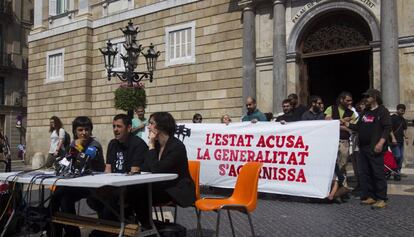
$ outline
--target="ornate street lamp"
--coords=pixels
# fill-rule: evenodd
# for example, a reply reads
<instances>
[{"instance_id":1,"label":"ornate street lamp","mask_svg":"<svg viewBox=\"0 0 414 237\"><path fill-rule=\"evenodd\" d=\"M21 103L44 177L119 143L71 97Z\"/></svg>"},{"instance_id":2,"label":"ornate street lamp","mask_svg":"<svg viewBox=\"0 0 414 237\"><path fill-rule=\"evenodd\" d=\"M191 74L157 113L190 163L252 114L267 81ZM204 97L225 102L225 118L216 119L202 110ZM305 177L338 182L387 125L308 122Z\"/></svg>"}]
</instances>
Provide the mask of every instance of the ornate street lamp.
<instances>
[{"instance_id":1,"label":"ornate street lamp","mask_svg":"<svg viewBox=\"0 0 414 237\"><path fill-rule=\"evenodd\" d=\"M134 27L132 21L130 20L125 28L120 29L124 34L125 38L125 42L123 45L124 49L125 47L126 55L120 54L120 59L123 61L125 70L121 71L113 71L114 63L115 58L118 53L118 49L113 47L113 44L108 40L106 47L99 49L102 54L104 58L105 66L107 72L108 82L114 76L118 77L122 82L127 82L128 87L133 87L134 83L138 83L145 78L152 82L153 80L153 74L156 69L156 65L157 59L161 52L155 50L152 42L146 51L148 53L144 53L145 49L143 46L137 43L137 35L139 31L139 27ZM138 59L141 53L145 58L147 66L147 71L135 71L138 65ZM133 110L128 110L128 115L132 118L133 114Z\"/></svg>"},{"instance_id":2,"label":"ornate street lamp","mask_svg":"<svg viewBox=\"0 0 414 237\"><path fill-rule=\"evenodd\" d=\"M107 71L108 80L111 80L111 77L116 76L122 81L128 83L128 85L132 86L134 82L139 82L145 78L149 78L151 83L153 79L153 72L155 71L157 59L161 52L156 52L152 43L150 45L148 50L146 54L142 52L145 48L137 44L136 36L139 31L139 27L134 27L132 21L130 20L125 28L121 28L121 30L124 34L125 38L125 42L123 45L126 51L126 55L120 54L120 58L123 60L125 71L113 71L114 60L119 50L113 48L113 44L108 40L106 48L101 48L99 49L103 55L105 63L105 67ZM135 70L138 65L138 60L140 53L145 57L147 66L147 71L135 72Z\"/></svg>"}]
</instances>

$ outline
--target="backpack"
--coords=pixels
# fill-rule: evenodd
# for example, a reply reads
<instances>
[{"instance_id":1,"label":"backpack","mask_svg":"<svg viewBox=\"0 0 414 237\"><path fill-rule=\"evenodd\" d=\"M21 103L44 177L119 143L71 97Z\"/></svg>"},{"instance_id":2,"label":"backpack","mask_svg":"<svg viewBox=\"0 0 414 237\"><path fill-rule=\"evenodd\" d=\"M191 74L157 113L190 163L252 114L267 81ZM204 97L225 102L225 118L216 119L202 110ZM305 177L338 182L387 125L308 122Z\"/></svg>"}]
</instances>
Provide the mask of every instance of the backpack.
<instances>
[{"instance_id":1,"label":"backpack","mask_svg":"<svg viewBox=\"0 0 414 237\"><path fill-rule=\"evenodd\" d=\"M65 130L65 135L63 143L63 148L64 146L65 151L67 151L70 145L71 139L70 135Z\"/></svg>"}]
</instances>

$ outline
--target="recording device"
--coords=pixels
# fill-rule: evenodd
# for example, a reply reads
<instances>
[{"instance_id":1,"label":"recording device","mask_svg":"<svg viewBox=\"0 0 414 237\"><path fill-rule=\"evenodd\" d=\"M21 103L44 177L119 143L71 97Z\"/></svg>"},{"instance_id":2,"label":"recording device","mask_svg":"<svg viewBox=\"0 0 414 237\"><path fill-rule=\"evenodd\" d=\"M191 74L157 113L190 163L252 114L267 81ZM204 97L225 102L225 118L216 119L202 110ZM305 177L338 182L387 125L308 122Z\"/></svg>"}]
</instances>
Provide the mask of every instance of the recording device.
<instances>
[{"instance_id":1,"label":"recording device","mask_svg":"<svg viewBox=\"0 0 414 237\"><path fill-rule=\"evenodd\" d=\"M91 173L90 167L89 166L90 160L95 158L97 154L97 148L93 146L88 147L84 152L82 152L83 148L80 144L76 145L71 145L68 152L64 157L57 159L55 166L56 176L76 177L84 175L87 175Z\"/></svg>"}]
</instances>

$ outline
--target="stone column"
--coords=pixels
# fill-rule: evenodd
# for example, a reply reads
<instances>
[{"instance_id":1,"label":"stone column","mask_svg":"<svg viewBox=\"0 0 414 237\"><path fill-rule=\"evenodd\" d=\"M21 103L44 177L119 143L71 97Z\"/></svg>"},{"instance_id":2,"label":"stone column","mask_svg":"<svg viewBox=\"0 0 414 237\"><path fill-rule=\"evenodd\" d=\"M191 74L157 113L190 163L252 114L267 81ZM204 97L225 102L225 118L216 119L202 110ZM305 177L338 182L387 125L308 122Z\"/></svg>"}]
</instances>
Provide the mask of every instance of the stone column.
<instances>
[{"instance_id":1,"label":"stone column","mask_svg":"<svg viewBox=\"0 0 414 237\"><path fill-rule=\"evenodd\" d=\"M286 26L285 13L286 9L284 0L274 0L273 5L273 112L277 113L282 111L281 106L283 99L285 99L287 95L287 75L286 52L287 52L286 45Z\"/></svg>"},{"instance_id":2,"label":"stone column","mask_svg":"<svg viewBox=\"0 0 414 237\"><path fill-rule=\"evenodd\" d=\"M256 98L256 55L255 32L255 14L253 9L250 4L243 7L243 47L242 51L243 57L243 100L249 96ZM243 107L243 111L245 112L245 107Z\"/></svg>"},{"instance_id":3,"label":"stone column","mask_svg":"<svg viewBox=\"0 0 414 237\"><path fill-rule=\"evenodd\" d=\"M83 15L87 14L86 15L90 14L89 9L89 0L79 0L78 5L78 17L79 15Z\"/></svg>"},{"instance_id":4,"label":"stone column","mask_svg":"<svg viewBox=\"0 0 414 237\"><path fill-rule=\"evenodd\" d=\"M396 1L385 0L381 0L381 25L380 23L381 31L381 59L380 57L381 65L381 86L382 98L384 102L384 106L395 111L395 106L399 103L400 99L399 74L399 59L398 36L398 31L397 10Z\"/></svg>"},{"instance_id":5,"label":"stone column","mask_svg":"<svg viewBox=\"0 0 414 237\"><path fill-rule=\"evenodd\" d=\"M40 31L43 27L43 0L35 0L33 6L34 4L34 10L33 29L34 31L38 29L40 29Z\"/></svg>"}]
</instances>

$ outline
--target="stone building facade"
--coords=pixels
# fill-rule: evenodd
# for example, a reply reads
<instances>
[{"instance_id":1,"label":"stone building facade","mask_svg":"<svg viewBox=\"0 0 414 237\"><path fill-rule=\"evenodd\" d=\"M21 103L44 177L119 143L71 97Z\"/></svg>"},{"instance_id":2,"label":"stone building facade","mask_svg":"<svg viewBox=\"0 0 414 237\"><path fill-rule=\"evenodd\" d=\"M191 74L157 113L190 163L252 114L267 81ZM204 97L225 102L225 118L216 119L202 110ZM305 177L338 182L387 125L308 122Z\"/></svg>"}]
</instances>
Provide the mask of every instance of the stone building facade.
<instances>
[{"instance_id":1,"label":"stone building facade","mask_svg":"<svg viewBox=\"0 0 414 237\"><path fill-rule=\"evenodd\" d=\"M107 80L102 57L98 49L104 46L108 39L120 46L123 36L119 28L124 27L129 20L140 26L139 43L146 47L152 42L161 53L154 76L154 83L145 82L148 100L147 114L157 111L170 111L178 121L190 121L194 112L202 113L205 122L218 122L222 114L228 114L236 121L243 114L245 96L256 96L261 111L279 113L281 101L290 93L296 92L304 103L311 94L320 94L328 104L333 103L338 93L344 90L351 91L358 100L362 92L371 87L382 89L386 106L392 108L399 102L405 103L410 111L414 110L413 84L414 18L410 14L414 8L411 0L193 0L34 0L34 25L29 40L28 129L28 153L48 150L48 119L54 115L60 116L68 130L75 115L89 115L94 123L94 134L105 146L112 137L111 124L112 117L117 113L113 106L113 92L119 85L118 79ZM144 67L142 59L139 66Z\"/></svg>"},{"instance_id":2,"label":"stone building facade","mask_svg":"<svg viewBox=\"0 0 414 237\"><path fill-rule=\"evenodd\" d=\"M0 131L7 136L11 148L12 160L24 158L19 153L17 147L20 144L25 144L26 118L26 111L27 101L26 99L28 71L28 48L27 37L31 29L33 13L33 0L0 0ZM22 120L22 124L17 125L17 117Z\"/></svg>"}]
</instances>

